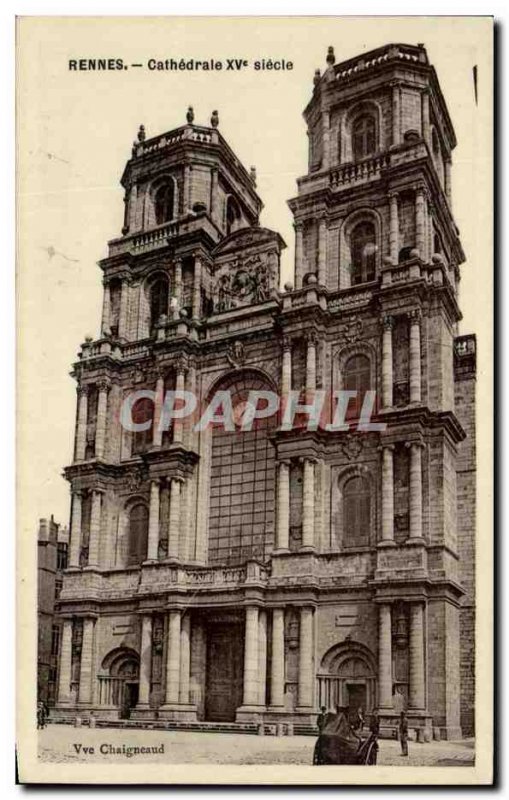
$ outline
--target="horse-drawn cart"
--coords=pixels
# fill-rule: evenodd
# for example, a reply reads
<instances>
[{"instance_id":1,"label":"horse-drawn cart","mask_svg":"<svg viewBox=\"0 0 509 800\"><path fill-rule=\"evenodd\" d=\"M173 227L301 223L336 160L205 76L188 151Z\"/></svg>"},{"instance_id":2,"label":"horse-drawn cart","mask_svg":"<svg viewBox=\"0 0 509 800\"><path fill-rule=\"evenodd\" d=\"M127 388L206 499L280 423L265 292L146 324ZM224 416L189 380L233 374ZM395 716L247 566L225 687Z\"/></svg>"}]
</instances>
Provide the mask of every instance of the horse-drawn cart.
<instances>
[{"instance_id":1,"label":"horse-drawn cart","mask_svg":"<svg viewBox=\"0 0 509 800\"><path fill-rule=\"evenodd\" d=\"M368 737L363 737L354 732L345 714L341 712L337 714L330 713L327 717L318 738L314 749L313 764L318 765L375 765L377 761L378 746L376 733L371 732Z\"/></svg>"}]
</instances>

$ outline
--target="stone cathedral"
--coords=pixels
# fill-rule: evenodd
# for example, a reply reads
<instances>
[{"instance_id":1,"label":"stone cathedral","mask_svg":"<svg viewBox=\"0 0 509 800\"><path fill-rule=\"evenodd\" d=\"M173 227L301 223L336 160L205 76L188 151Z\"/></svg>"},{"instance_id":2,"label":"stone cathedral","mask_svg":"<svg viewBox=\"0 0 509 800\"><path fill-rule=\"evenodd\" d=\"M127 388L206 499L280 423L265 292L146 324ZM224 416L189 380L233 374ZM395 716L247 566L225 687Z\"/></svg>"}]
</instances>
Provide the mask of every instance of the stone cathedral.
<instances>
[{"instance_id":1,"label":"stone cathedral","mask_svg":"<svg viewBox=\"0 0 509 800\"><path fill-rule=\"evenodd\" d=\"M216 110L207 126L196 124L191 106L183 126L150 138L141 126L120 182L125 191L123 228L101 262L104 292L100 337L84 341L72 371L78 387L74 458L65 471L72 497L69 560L58 605L62 626L55 718L129 719L138 724L311 733L320 706L380 711L382 733L390 735L403 708L418 739L459 737L474 730L475 336L458 334L460 266L465 259L451 205L451 156L457 140L435 71L423 45L391 44L338 64L331 46L324 71L316 70L311 97L304 113L309 139L308 169L289 204L295 221L294 282L280 286L281 254L286 245L278 233L261 226L255 169L245 169L221 134ZM298 426L284 431L275 416L261 421L250 431L211 426L200 432L188 419L173 419L166 430L159 425L164 394L175 389L194 392L201 408L216 391L228 391L240 416L250 389L279 393L354 390L343 431ZM367 391L376 391L375 418L383 430L359 431L360 402ZM132 392L142 392L132 409L135 431L121 425L121 409Z\"/></svg>"}]
</instances>

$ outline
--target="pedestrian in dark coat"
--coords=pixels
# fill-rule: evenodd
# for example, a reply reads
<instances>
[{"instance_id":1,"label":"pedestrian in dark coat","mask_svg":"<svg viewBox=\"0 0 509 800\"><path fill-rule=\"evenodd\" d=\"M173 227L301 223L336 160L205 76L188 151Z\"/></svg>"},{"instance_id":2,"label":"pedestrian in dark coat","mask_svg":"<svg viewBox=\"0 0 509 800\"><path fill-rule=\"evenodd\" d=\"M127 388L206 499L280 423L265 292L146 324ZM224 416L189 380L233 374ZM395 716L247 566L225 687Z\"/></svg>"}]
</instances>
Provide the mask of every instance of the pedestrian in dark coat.
<instances>
[{"instance_id":1,"label":"pedestrian in dark coat","mask_svg":"<svg viewBox=\"0 0 509 800\"><path fill-rule=\"evenodd\" d=\"M401 756L408 756L408 722L406 716L406 714L403 710L400 714L399 726L398 727L399 738L401 746Z\"/></svg>"},{"instance_id":2,"label":"pedestrian in dark coat","mask_svg":"<svg viewBox=\"0 0 509 800\"><path fill-rule=\"evenodd\" d=\"M317 718L317 726L320 733L321 733L325 723L327 715L326 712L326 708L327 707L323 706L320 709L320 713Z\"/></svg>"}]
</instances>

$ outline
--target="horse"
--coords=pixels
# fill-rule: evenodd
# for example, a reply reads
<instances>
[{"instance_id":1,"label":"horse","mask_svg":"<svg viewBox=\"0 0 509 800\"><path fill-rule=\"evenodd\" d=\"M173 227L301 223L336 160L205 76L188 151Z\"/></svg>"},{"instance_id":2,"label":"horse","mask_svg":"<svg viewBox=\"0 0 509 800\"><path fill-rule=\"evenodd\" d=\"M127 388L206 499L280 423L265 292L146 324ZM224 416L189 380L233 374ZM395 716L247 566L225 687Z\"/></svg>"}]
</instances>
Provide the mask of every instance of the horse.
<instances>
[{"instance_id":1,"label":"horse","mask_svg":"<svg viewBox=\"0 0 509 800\"><path fill-rule=\"evenodd\" d=\"M342 710L336 714L332 713L328 714L314 748L313 765L375 765L377 761L378 746L377 735L373 732L366 738L362 738L353 731L346 715Z\"/></svg>"}]
</instances>

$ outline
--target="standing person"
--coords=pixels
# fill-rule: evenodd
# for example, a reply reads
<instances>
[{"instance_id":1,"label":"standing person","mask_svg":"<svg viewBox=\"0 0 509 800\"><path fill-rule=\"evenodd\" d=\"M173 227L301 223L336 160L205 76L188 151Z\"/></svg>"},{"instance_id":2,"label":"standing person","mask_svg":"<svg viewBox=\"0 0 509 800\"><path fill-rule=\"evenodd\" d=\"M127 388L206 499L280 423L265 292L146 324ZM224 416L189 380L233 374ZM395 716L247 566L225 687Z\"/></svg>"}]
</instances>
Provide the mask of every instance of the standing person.
<instances>
[{"instance_id":1,"label":"standing person","mask_svg":"<svg viewBox=\"0 0 509 800\"><path fill-rule=\"evenodd\" d=\"M320 713L317 718L317 725L319 732L320 734L325 724L326 716L326 708L325 706L321 706L320 711Z\"/></svg>"},{"instance_id":2,"label":"standing person","mask_svg":"<svg viewBox=\"0 0 509 800\"><path fill-rule=\"evenodd\" d=\"M377 711L374 711L372 715L369 728L372 735L377 736L379 735L380 723L378 713Z\"/></svg>"},{"instance_id":3,"label":"standing person","mask_svg":"<svg viewBox=\"0 0 509 800\"><path fill-rule=\"evenodd\" d=\"M399 734L399 738L401 746L401 756L408 756L408 722L406 716L406 712L402 711L400 714L400 718L398 730Z\"/></svg>"}]
</instances>

